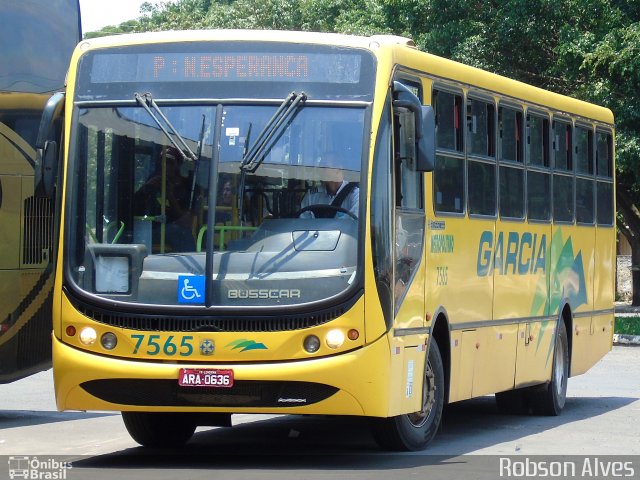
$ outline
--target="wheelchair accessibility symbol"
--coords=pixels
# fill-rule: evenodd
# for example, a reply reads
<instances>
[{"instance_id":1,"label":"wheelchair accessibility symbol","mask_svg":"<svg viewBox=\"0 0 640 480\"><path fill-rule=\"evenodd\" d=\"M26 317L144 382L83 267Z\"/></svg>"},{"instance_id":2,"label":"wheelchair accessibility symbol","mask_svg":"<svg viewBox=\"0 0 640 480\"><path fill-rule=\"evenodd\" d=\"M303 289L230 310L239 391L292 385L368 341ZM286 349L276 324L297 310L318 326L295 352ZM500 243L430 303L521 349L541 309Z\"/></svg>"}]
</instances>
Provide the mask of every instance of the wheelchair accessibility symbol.
<instances>
[{"instance_id":1,"label":"wheelchair accessibility symbol","mask_svg":"<svg viewBox=\"0 0 640 480\"><path fill-rule=\"evenodd\" d=\"M205 276L178 276L178 303L200 304L204 304L205 300L204 298L205 294Z\"/></svg>"}]
</instances>

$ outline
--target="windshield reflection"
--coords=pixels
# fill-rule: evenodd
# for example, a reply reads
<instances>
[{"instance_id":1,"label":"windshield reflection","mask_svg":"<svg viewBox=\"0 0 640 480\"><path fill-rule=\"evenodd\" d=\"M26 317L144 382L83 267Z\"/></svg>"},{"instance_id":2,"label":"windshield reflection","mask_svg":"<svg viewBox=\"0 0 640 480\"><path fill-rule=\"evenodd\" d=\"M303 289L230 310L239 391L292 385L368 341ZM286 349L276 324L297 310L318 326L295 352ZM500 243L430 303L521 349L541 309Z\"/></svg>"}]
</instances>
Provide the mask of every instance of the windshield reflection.
<instances>
[{"instance_id":1,"label":"windshield reflection","mask_svg":"<svg viewBox=\"0 0 640 480\"><path fill-rule=\"evenodd\" d=\"M74 170L81 178L71 205L76 234L71 241L70 270L77 285L90 293L123 301L167 305L183 303L176 292L187 276L202 277L211 271L207 302L217 305L259 305L303 303L329 298L347 289L354 280L357 260L360 173L362 160L364 108L350 107L304 106L287 118L260 153L252 169L241 168L247 152L277 110L277 106L224 106L217 126L215 107L207 106L159 106L187 147L180 152L142 107L85 108L80 110ZM98 266L110 267L123 286L103 286L97 290ZM120 256L129 260L127 268L99 258ZM218 161L212 162L216 130L219 136ZM186 149L199 153L196 162L183 153Z\"/></svg>"}]
</instances>

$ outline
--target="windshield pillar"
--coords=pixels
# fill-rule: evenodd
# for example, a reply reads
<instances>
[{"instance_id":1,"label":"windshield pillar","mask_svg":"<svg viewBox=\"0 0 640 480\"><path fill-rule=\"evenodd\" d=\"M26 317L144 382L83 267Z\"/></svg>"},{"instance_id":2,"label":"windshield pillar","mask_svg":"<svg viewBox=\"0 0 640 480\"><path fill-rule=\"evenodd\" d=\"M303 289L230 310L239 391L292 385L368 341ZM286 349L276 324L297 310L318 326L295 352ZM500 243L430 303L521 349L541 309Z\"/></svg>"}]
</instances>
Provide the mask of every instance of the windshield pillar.
<instances>
[{"instance_id":1,"label":"windshield pillar","mask_svg":"<svg viewBox=\"0 0 640 480\"><path fill-rule=\"evenodd\" d=\"M209 189L207 219L207 224L211 229L215 225L216 207L218 196L218 174L220 158L220 151L219 146L221 137L223 110L223 106L219 104L216 108L213 148L209 171ZM211 307L214 303L214 293L211 280L214 273L214 249L215 239L212 231L207 235L205 277L206 277L205 288L205 303L207 307Z\"/></svg>"}]
</instances>

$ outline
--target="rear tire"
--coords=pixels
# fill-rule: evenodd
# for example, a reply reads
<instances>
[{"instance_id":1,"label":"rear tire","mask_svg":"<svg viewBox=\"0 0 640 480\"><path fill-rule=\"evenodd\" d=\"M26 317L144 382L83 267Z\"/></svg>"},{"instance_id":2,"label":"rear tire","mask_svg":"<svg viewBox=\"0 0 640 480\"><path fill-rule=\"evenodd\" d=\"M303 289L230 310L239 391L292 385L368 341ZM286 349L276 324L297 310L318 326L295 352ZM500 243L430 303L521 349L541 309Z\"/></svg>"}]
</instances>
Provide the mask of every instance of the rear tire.
<instances>
[{"instance_id":1,"label":"rear tire","mask_svg":"<svg viewBox=\"0 0 640 480\"><path fill-rule=\"evenodd\" d=\"M122 412L122 416L126 429L134 440L141 445L148 447L178 447L184 445L194 434L196 426L188 415L170 412Z\"/></svg>"},{"instance_id":2,"label":"rear tire","mask_svg":"<svg viewBox=\"0 0 640 480\"><path fill-rule=\"evenodd\" d=\"M374 437L379 445L386 450L403 451L411 451L422 450L429 444L436 434L440 424L444 403L444 368L437 343L433 340L430 346L426 365L423 392L423 410L418 412L380 419L374 419L373 426Z\"/></svg>"},{"instance_id":3,"label":"rear tire","mask_svg":"<svg viewBox=\"0 0 640 480\"><path fill-rule=\"evenodd\" d=\"M540 389L536 389L531 392L530 402L533 412L538 415L556 416L560 414L565 405L566 400L567 384L569 373L569 356L567 332L563 319L560 317L556 338L551 379L549 383L544 386Z\"/></svg>"}]
</instances>

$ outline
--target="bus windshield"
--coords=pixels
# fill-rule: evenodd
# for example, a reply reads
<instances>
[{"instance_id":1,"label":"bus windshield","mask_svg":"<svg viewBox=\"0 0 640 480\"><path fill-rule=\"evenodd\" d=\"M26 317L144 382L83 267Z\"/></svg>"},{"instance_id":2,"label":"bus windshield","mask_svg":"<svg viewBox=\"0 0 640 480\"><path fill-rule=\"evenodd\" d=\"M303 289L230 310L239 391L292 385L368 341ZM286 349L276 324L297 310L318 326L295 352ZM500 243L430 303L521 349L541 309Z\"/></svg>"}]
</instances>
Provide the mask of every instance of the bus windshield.
<instances>
[{"instance_id":1,"label":"bus windshield","mask_svg":"<svg viewBox=\"0 0 640 480\"><path fill-rule=\"evenodd\" d=\"M265 306L301 304L333 297L348 289L355 279L358 254L358 219L362 207L359 202L365 110L364 106L333 104L298 106L260 153L260 162L243 174L243 161L278 109L279 104L205 105L164 105L158 99L158 109L175 130L163 131L146 109L139 105L82 107L77 111L74 147L74 189L71 203L72 232L67 257L73 282L85 292L112 300L155 305ZM180 152L181 141L189 147ZM197 152L194 160L186 151Z\"/></svg>"}]
</instances>

